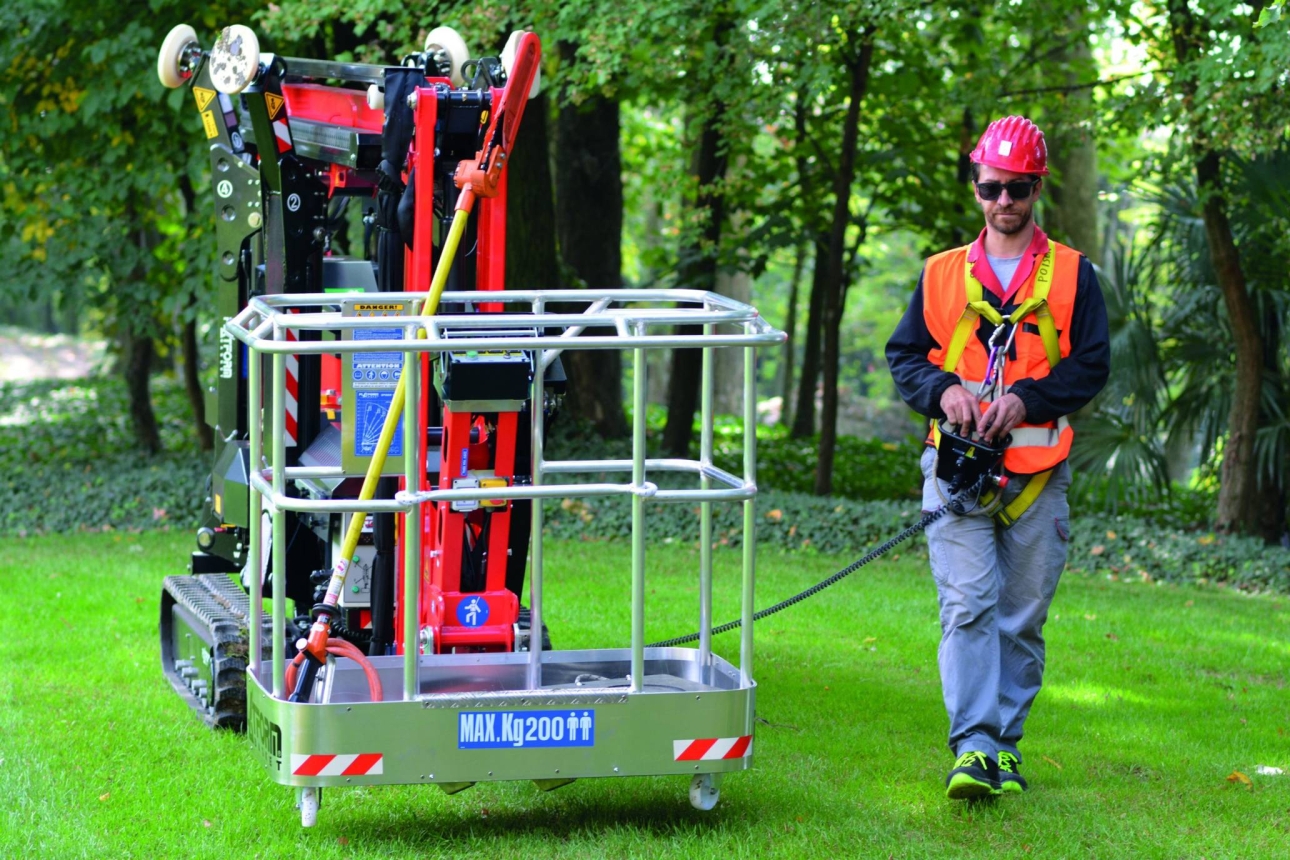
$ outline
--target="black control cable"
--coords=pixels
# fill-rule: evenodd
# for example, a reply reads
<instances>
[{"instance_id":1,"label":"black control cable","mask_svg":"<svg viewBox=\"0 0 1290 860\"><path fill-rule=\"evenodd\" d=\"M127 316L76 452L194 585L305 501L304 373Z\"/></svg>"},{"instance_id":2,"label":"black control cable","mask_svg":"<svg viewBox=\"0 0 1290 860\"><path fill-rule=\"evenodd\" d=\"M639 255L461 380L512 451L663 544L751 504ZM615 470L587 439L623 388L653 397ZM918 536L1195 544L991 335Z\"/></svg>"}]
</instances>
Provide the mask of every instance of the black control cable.
<instances>
[{"instance_id":1,"label":"black control cable","mask_svg":"<svg viewBox=\"0 0 1290 860\"><path fill-rule=\"evenodd\" d=\"M956 504L961 508L964 501L978 496L989 478L989 474L982 474L972 485L966 488L947 504L927 513L919 520L851 564L805 590L754 614L752 620L757 621L781 611L819 593L837 583L865 565L887 553L897 545L923 531L954 508ZM646 647L672 647L699 640L701 633L697 631L688 635L652 643ZM714 636L739 628L742 624L742 619L736 619L711 629Z\"/></svg>"}]
</instances>

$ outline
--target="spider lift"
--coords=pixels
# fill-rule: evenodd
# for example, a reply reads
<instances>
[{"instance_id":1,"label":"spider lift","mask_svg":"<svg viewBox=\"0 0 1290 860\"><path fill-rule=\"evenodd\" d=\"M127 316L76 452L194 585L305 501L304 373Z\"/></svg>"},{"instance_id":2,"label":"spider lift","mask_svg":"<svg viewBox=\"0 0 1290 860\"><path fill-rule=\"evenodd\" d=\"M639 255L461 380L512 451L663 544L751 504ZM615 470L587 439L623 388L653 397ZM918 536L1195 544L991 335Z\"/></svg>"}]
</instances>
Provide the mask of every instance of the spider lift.
<instances>
[{"instance_id":1,"label":"spider lift","mask_svg":"<svg viewBox=\"0 0 1290 860\"><path fill-rule=\"evenodd\" d=\"M713 654L709 635L695 648L644 648L644 502L698 502L701 508L700 625L711 628L711 503L741 500L745 517L743 612L751 619L755 423L754 348L784 340L749 305L697 291L505 291L506 167L527 98L538 88L539 39L516 31L499 57L471 58L461 37L444 26L431 31L423 50L390 67L262 55L253 30L231 25L207 52L185 24L168 34L157 59L162 84L190 88L209 151L218 247L219 368L208 411L220 440L189 575L169 576L163 585L160 632L163 669L180 695L212 726L245 729L272 779L296 788L303 824L314 823L323 786L432 782L451 794L480 780L531 779L547 790L581 777L665 773L689 774L693 804L711 809L721 773L750 767L753 703L751 623L744 627L738 668ZM542 621L542 499L612 494L633 498L632 647L554 652ZM633 459L547 462L542 439L567 385L558 355L572 348L631 350L636 367ZM679 346L704 347L704 433L701 460L650 460L644 454L645 351ZM745 469L742 479L711 466L712 353L728 346L745 350ZM354 199L363 207L363 257L337 256L331 246L353 221L345 212ZM553 483L553 475L630 471L631 483ZM697 488L664 491L646 478L649 469L694 475ZM520 606L527 564L531 612ZM703 335L673 334L679 325L702 327Z\"/></svg>"}]
</instances>

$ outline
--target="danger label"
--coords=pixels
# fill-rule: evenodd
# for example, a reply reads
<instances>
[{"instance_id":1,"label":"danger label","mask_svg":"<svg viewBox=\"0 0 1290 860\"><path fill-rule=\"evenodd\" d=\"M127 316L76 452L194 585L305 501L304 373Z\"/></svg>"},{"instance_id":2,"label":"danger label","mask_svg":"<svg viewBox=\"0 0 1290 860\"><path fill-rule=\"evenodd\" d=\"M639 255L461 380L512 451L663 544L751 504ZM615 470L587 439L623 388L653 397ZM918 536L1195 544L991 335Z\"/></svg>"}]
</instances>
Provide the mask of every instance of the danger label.
<instances>
[{"instance_id":1,"label":"danger label","mask_svg":"<svg viewBox=\"0 0 1290 860\"><path fill-rule=\"evenodd\" d=\"M573 747L593 747L595 743L595 710L573 710L465 712L459 714L459 749L503 749Z\"/></svg>"},{"instance_id":2,"label":"danger label","mask_svg":"<svg viewBox=\"0 0 1290 860\"><path fill-rule=\"evenodd\" d=\"M218 127L212 110L205 110L201 114L205 132L208 139L212 139L218 136Z\"/></svg>"},{"instance_id":3,"label":"danger label","mask_svg":"<svg viewBox=\"0 0 1290 860\"><path fill-rule=\"evenodd\" d=\"M208 106L216 94L214 90L195 86L193 90L194 95L199 111L205 111Z\"/></svg>"},{"instance_id":4,"label":"danger label","mask_svg":"<svg viewBox=\"0 0 1290 860\"><path fill-rule=\"evenodd\" d=\"M266 106L268 110L268 115L271 120L276 118L278 114L282 109L284 102L284 97L270 93L266 93L265 98Z\"/></svg>"}]
</instances>

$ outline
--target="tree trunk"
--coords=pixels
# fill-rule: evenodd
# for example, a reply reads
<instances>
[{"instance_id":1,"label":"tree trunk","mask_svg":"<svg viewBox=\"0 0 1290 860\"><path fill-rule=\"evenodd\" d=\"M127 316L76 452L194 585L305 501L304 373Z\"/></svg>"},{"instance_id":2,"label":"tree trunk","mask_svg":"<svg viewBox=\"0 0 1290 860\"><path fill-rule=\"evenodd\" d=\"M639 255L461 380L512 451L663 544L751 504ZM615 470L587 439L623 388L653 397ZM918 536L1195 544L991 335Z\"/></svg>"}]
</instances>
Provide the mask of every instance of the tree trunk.
<instances>
[{"instance_id":1,"label":"tree trunk","mask_svg":"<svg viewBox=\"0 0 1290 860\"><path fill-rule=\"evenodd\" d=\"M703 224L699 238L680 251L678 287L699 290L714 290L716 285L717 257L724 217L724 203L715 186L725 177L727 160L722 148L720 128L723 111L719 105L705 120L693 161L692 170L697 179L698 190L695 205ZM701 349L673 349L672 358L671 381L668 392L668 411L663 440L664 450L672 457L687 457L693 433L693 417L697 407L701 369ZM697 334L701 330L686 326L682 331L688 334Z\"/></svg>"},{"instance_id":2,"label":"tree trunk","mask_svg":"<svg viewBox=\"0 0 1290 860\"><path fill-rule=\"evenodd\" d=\"M799 298L801 277L804 270L807 248L805 243L799 243L796 250L793 272L791 278L785 329L787 336L783 350L780 373L779 388L781 403L781 414L779 423L788 427L791 422L789 407L793 389L797 319L797 307Z\"/></svg>"},{"instance_id":3,"label":"tree trunk","mask_svg":"<svg viewBox=\"0 0 1290 860\"><path fill-rule=\"evenodd\" d=\"M201 451L213 451L213 432L206 420L205 411L205 393L201 385L199 374L199 351L195 319L190 318L182 327L182 374L187 395L193 412L194 430Z\"/></svg>"},{"instance_id":4,"label":"tree trunk","mask_svg":"<svg viewBox=\"0 0 1290 860\"><path fill-rule=\"evenodd\" d=\"M136 330L129 320L125 318L122 331L123 375L127 388L130 415L135 436L140 447L150 456L162 450L159 429L150 399L149 383L151 370L155 354L154 342L149 332Z\"/></svg>"},{"instance_id":5,"label":"tree trunk","mask_svg":"<svg viewBox=\"0 0 1290 860\"><path fill-rule=\"evenodd\" d=\"M960 140L955 175L956 185L960 187L969 186L971 179L971 154L975 147L977 139L976 125L971 108L964 108L960 122L959 135ZM947 246L960 247L975 239L975 235L968 235L962 227L958 226L958 222L966 219L967 205L964 195L958 195L952 207L957 217L961 216L949 230Z\"/></svg>"},{"instance_id":6,"label":"tree trunk","mask_svg":"<svg viewBox=\"0 0 1290 860\"><path fill-rule=\"evenodd\" d=\"M1221 532L1254 531L1258 520L1258 486L1254 451L1259 422L1263 357L1263 346L1255 311L1226 212L1227 203L1222 193L1221 156L1202 139L1194 139L1195 167L1208 248L1233 335L1235 355L1235 383L1220 474L1217 526ZM1201 55L1208 24L1196 18L1187 0L1169 0L1169 26L1178 65L1186 66ZM1197 94L1194 79L1183 76L1184 112L1192 106Z\"/></svg>"},{"instance_id":7,"label":"tree trunk","mask_svg":"<svg viewBox=\"0 0 1290 860\"><path fill-rule=\"evenodd\" d=\"M827 236L817 234L812 242L815 256L808 307L802 370L799 381L790 434L791 438L800 439L809 438L815 434L815 399L817 384L820 375L824 264L827 253Z\"/></svg>"},{"instance_id":8,"label":"tree trunk","mask_svg":"<svg viewBox=\"0 0 1290 860\"><path fill-rule=\"evenodd\" d=\"M1290 452L1283 447L1270 462L1283 464L1282 474L1266 473L1258 473L1259 497L1256 507L1260 515L1254 531L1270 545L1290 539L1290 525L1287 521L1290 483ZM1282 371L1280 360L1284 333L1282 319L1273 302L1265 302L1262 321L1264 361L1264 378L1273 388L1273 403L1287 403L1287 381ZM1262 410L1261 422L1268 425L1277 421L1279 417Z\"/></svg>"},{"instance_id":9,"label":"tree trunk","mask_svg":"<svg viewBox=\"0 0 1290 860\"><path fill-rule=\"evenodd\" d=\"M135 307L128 304L130 289L118 282L116 311L120 332L122 356L121 368L126 385L132 424L138 446L150 456L162 450L159 429L151 402L149 386L156 352L153 337L151 307ZM141 225L130 233L140 252L125 278L127 283L131 285L143 283L148 275L145 260L153 243L150 228ZM127 199L125 209L126 223L130 225L141 224L137 214L139 208L132 197Z\"/></svg>"},{"instance_id":10,"label":"tree trunk","mask_svg":"<svg viewBox=\"0 0 1290 860\"><path fill-rule=\"evenodd\" d=\"M508 289L558 289L562 286L557 258L552 179L549 159L548 100L545 92L528 101L507 168L506 284Z\"/></svg>"},{"instance_id":11,"label":"tree trunk","mask_svg":"<svg viewBox=\"0 0 1290 860\"><path fill-rule=\"evenodd\" d=\"M1223 531L1254 531L1258 516L1257 478L1254 451L1258 428L1262 380L1263 348L1258 323L1226 212L1226 201L1221 195L1220 159L1217 153L1207 152L1197 163L1196 170L1203 203L1203 215L1207 242L1233 334L1236 357L1234 393L1228 419L1228 433L1220 475L1221 482L1217 518L1218 528Z\"/></svg>"},{"instance_id":12,"label":"tree trunk","mask_svg":"<svg viewBox=\"0 0 1290 860\"><path fill-rule=\"evenodd\" d=\"M562 262L587 287L599 290L621 288L623 200L619 138L619 102L596 95L579 105L567 104L560 108L556 121L557 158L555 162L556 228ZM602 437L619 437L627 434L623 405L621 353L614 351L569 351L562 355L569 381L566 407L573 417L591 422ZM562 41L559 48L562 59L571 62L577 46ZM612 330L590 329L587 335L612 335Z\"/></svg>"},{"instance_id":13,"label":"tree trunk","mask_svg":"<svg viewBox=\"0 0 1290 860\"><path fill-rule=\"evenodd\" d=\"M809 438L815 433L815 392L819 371L821 310L821 282L823 257L827 250L827 237L815 222L814 217L819 208L816 204L818 193L815 186L815 171L807 155L809 134L807 126L809 91L804 89L797 93L794 115L795 139L795 159L801 196L806 203L803 212L805 228L814 255L811 288L809 297L802 368L790 428L790 437L797 439ZM804 255L807 249L803 245L799 254Z\"/></svg>"},{"instance_id":14,"label":"tree trunk","mask_svg":"<svg viewBox=\"0 0 1290 860\"><path fill-rule=\"evenodd\" d=\"M846 62L850 78L849 99L837 169L833 183L834 202L827 256L825 260L821 306L823 311L823 389L819 454L814 489L816 495L829 495L832 490L832 476L837 430L839 363L846 230L851 220L850 207L851 188L854 181L860 107L866 91L873 50L873 28L869 27L862 33L852 33L852 39L860 41L859 53Z\"/></svg>"},{"instance_id":15,"label":"tree trunk","mask_svg":"<svg viewBox=\"0 0 1290 860\"><path fill-rule=\"evenodd\" d=\"M1092 113L1092 89L1073 89L1065 98L1068 109L1056 123L1050 138L1049 161L1055 173L1049 188L1045 227L1057 240L1068 244L1096 263L1100 263L1100 235L1097 210L1098 176L1096 166L1096 143L1089 131L1080 125L1081 120ZM1053 56L1052 67L1063 71L1066 85L1073 86L1096 75L1098 69L1093 61L1085 12L1072 12L1067 19L1069 33L1083 32L1085 36L1066 41L1067 48Z\"/></svg>"},{"instance_id":16,"label":"tree trunk","mask_svg":"<svg viewBox=\"0 0 1290 860\"><path fill-rule=\"evenodd\" d=\"M716 414L733 415L742 415L744 388L744 351L740 349L719 349L714 351L713 362L714 384L713 408ZM747 304L752 302L752 277L747 271L718 271L715 281L715 290L722 295ZM737 234L739 228L732 222L730 229Z\"/></svg>"}]
</instances>

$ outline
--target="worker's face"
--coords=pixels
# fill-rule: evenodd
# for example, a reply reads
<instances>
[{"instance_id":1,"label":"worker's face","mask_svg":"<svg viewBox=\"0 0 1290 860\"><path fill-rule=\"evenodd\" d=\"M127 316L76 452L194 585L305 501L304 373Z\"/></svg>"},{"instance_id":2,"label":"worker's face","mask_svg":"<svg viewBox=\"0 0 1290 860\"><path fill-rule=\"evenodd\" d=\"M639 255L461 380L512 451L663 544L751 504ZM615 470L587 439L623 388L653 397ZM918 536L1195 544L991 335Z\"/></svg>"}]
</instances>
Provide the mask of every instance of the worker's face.
<instances>
[{"instance_id":1,"label":"worker's face","mask_svg":"<svg viewBox=\"0 0 1290 860\"><path fill-rule=\"evenodd\" d=\"M1005 183L1021 181L1028 182L1033 181L1033 177L996 168L983 164L974 191L977 202L982 208L987 224L998 233L1005 235L1012 235L1021 231L1031 222L1034 203L1042 190L1042 180L1038 181L1029 195L1023 199L1013 199L1005 186L994 201L982 198L979 186L982 183Z\"/></svg>"}]
</instances>

